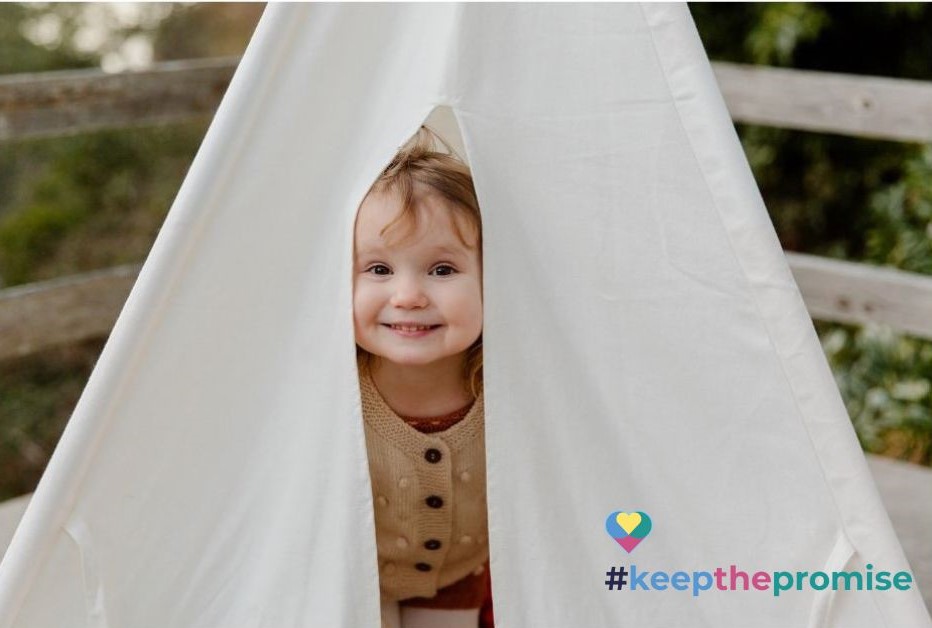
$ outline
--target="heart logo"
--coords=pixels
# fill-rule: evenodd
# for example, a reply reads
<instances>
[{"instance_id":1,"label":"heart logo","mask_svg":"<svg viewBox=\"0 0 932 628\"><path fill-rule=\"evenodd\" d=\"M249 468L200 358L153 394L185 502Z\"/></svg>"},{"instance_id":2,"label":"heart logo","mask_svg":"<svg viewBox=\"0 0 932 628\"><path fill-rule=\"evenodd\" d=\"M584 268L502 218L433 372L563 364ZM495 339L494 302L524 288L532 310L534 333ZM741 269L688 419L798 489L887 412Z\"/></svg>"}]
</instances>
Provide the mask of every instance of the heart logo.
<instances>
[{"instance_id":1,"label":"heart logo","mask_svg":"<svg viewBox=\"0 0 932 628\"><path fill-rule=\"evenodd\" d=\"M631 513L622 511L615 511L608 516L605 526L608 533L617 543L629 553L649 534L652 528L652 523L650 518L646 513L639 511Z\"/></svg>"}]
</instances>

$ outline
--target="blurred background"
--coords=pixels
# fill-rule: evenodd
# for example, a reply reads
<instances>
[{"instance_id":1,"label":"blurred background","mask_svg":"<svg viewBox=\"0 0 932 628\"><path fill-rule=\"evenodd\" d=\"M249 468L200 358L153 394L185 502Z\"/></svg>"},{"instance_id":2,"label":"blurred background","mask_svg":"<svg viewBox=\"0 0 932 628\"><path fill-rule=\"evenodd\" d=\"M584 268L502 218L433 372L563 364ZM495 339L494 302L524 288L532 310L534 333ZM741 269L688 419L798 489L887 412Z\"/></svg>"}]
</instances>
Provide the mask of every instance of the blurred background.
<instances>
[{"instance_id":1,"label":"blurred background","mask_svg":"<svg viewBox=\"0 0 932 628\"><path fill-rule=\"evenodd\" d=\"M210 122L212 110L180 121L123 128L0 140L0 290L144 261ZM7 75L90 68L110 73L145 69L158 62L235 56L243 53L263 9L264 4L74 3L0 3L0 73ZM0 360L0 501L33 491L106 339L100 336Z\"/></svg>"},{"instance_id":2,"label":"blurred background","mask_svg":"<svg viewBox=\"0 0 932 628\"><path fill-rule=\"evenodd\" d=\"M0 119L0 334L11 335L17 322L1 318L4 307L22 319L60 308L61 328L76 324L67 307L37 300L33 310L16 305L79 274L140 264L145 258L198 147L225 84L209 72L207 94L183 116L110 128L72 127L45 132L54 125L27 109L76 98L72 82L55 83L61 70L87 69L89 77L147 70L173 60L197 69L196 60L219 60L227 81L263 10L263 4L202 4L2 3L0 17L0 112L27 116L29 132L10 131ZM740 122L735 126L785 250L932 275L932 146L922 134L902 139L877 138L871 133L830 133ZM932 5L920 3L690 3L690 10L712 61L932 82ZM816 327L864 451L910 462L916 469L932 466L932 344L929 333L909 333L882 323L844 324L816 320ZM105 332L64 335L66 342L25 343L0 353L0 502L33 491L104 343ZM929 483L920 481L901 500L932 502ZM123 106L118 115L128 115L163 106L159 101ZM932 306L923 310L906 299L906 315L932 320ZM190 73L177 89L198 95L197 76ZM116 306L116 312L134 278L131 269ZM107 83L117 93L136 89Z\"/></svg>"}]
</instances>

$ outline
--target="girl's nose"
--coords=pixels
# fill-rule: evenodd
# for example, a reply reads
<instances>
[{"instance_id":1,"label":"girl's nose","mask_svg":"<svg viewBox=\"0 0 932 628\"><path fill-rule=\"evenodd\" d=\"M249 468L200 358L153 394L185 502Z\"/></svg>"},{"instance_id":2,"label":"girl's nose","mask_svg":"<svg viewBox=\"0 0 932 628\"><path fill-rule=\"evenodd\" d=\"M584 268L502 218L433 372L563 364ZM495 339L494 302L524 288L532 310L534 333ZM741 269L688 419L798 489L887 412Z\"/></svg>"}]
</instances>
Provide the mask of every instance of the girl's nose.
<instances>
[{"instance_id":1,"label":"girl's nose","mask_svg":"<svg viewBox=\"0 0 932 628\"><path fill-rule=\"evenodd\" d=\"M395 289L392 296L391 303L394 307L409 308L414 308L425 307L428 302L427 296L419 282L413 279L398 278L396 284Z\"/></svg>"}]
</instances>

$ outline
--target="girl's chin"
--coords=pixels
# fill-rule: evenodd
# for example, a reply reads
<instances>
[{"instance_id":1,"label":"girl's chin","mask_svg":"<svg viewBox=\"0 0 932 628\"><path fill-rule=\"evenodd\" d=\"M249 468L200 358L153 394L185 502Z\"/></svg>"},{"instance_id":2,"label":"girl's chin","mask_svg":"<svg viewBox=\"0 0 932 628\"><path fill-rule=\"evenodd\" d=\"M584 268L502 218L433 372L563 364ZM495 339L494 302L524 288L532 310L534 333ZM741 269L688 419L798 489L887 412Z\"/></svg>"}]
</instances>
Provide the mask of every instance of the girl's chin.
<instances>
[{"instance_id":1,"label":"girl's chin","mask_svg":"<svg viewBox=\"0 0 932 628\"><path fill-rule=\"evenodd\" d=\"M406 367L410 368L435 366L445 358L428 358L409 356L384 356L384 360L396 367Z\"/></svg>"},{"instance_id":2,"label":"girl's chin","mask_svg":"<svg viewBox=\"0 0 932 628\"><path fill-rule=\"evenodd\" d=\"M434 367L452 359L460 359L464 356L465 352L459 352L448 355L428 354L397 353L387 352L381 356L383 361L391 364L396 367L405 368Z\"/></svg>"}]
</instances>

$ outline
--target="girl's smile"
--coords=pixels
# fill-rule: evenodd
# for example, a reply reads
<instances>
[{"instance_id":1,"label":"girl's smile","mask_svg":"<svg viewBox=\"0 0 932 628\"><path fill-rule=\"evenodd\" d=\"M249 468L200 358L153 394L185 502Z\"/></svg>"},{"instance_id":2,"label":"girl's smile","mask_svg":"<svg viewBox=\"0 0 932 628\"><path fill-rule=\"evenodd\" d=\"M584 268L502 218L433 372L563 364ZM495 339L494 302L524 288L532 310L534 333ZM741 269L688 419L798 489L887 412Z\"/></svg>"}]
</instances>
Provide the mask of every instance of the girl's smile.
<instances>
[{"instance_id":1,"label":"girl's smile","mask_svg":"<svg viewBox=\"0 0 932 628\"><path fill-rule=\"evenodd\" d=\"M440 325L420 325L415 323L403 322L405 323L389 324L383 323L383 325L389 328L393 331L405 337L417 338L422 337L428 334L432 331L442 326Z\"/></svg>"}]
</instances>

